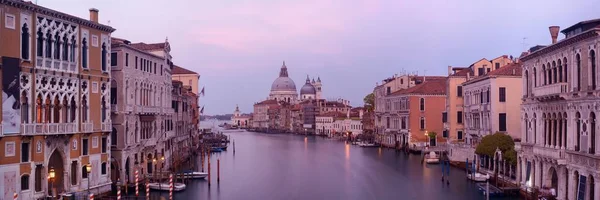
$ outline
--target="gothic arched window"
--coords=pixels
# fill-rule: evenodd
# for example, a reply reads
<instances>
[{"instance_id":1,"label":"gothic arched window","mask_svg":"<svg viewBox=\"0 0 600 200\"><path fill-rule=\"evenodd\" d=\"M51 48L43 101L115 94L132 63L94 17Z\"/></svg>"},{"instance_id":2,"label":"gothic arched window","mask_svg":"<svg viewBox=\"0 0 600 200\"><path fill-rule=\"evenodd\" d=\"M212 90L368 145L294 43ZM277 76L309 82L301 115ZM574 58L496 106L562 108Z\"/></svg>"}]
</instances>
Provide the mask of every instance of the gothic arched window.
<instances>
[{"instance_id":1,"label":"gothic arched window","mask_svg":"<svg viewBox=\"0 0 600 200\"><path fill-rule=\"evenodd\" d=\"M46 45L45 49L46 51L46 58L51 58L52 56L52 47L51 49L52 43L52 38L53 38L51 33L49 30L46 35Z\"/></svg>"},{"instance_id":2,"label":"gothic arched window","mask_svg":"<svg viewBox=\"0 0 600 200\"><path fill-rule=\"evenodd\" d=\"M29 56L30 52L29 51L29 39L30 41L29 34L29 29L26 23L24 24L23 24L21 36L21 56L23 60L29 60Z\"/></svg>"},{"instance_id":3,"label":"gothic arched window","mask_svg":"<svg viewBox=\"0 0 600 200\"><path fill-rule=\"evenodd\" d=\"M37 32L37 42L36 46L37 56L41 58L42 56L43 58L43 45L44 41L43 36L44 35L40 27Z\"/></svg>"},{"instance_id":4,"label":"gothic arched window","mask_svg":"<svg viewBox=\"0 0 600 200\"><path fill-rule=\"evenodd\" d=\"M104 95L101 100L101 121L104 122L105 122L106 118L106 101Z\"/></svg>"},{"instance_id":5,"label":"gothic arched window","mask_svg":"<svg viewBox=\"0 0 600 200\"><path fill-rule=\"evenodd\" d=\"M82 58L81 60L82 64L81 64L84 69L87 69L88 67L88 50L87 41L85 37L82 41Z\"/></svg>"},{"instance_id":6,"label":"gothic arched window","mask_svg":"<svg viewBox=\"0 0 600 200\"><path fill-rule=\"evenodd\" d=\"M577 54L576 57L576 64L577 72L576 70L577 76L577 91L581 91L581 59L579 54Z\"/></svg>"},{"instance_id":7,"label":"gothic arched window","mask_svg":"<svg viewBox=\"0 0 600 200\"><path fill-rule=\"evenodd\" d=\"M420 101L420 111L424 111L425 109L425 102L424 98L421 98Z\"/></svg>"},{"instance_id":8,"label":"gothic arched window","mask_svg":"<svg viewBox=\"0 0 600 200\"><path fill-rule=\"evenodd\" d=\"M54 46L55 50L54 48L54 59L60 59L60 36L57 34L56 33L54 40L54 44L55 42Z\"/></svg>"},{"instance_id":9,"label":"gothic arched window","mask_svg":"<svg viewBox=\"0 0 600 200\"><path fill-rule=\"evenodd\" d=\"M74 123L76 119L76 104L74 98L75 97L72 97L70 103L70 108L71 106L70 113L71 116L70 121L72 123Z\"/></svg>"},{"instance_id":10,"label":"gothic arched window","mask_svg":"<svg viewBox=\"0 0 600 200\"><path fill-rule=\"evenodd\" d=\"M589 150L589 154L595 154L596 142L596 121L595 123L596 117L594 112L591 112L590 115L590 140L591 142Z\"/></svg>"},{"instance_id":11,"label":"gothic arched window","mask_svg":"<svg viewBox=\"0 0 600 200\"><path fill-rule=\"evenodd\" d=\"M590 52L591 71L590 78L592 82L591 85L593 90L597 89L596 88L597 82L596 73L597 75L596 69L597 71L596 62L596 57L595 52L596 51L592 50Z\"/></svg>"},{"instance_id":12,"label":"gothic arched window","mask_svg":"<svg viewBox=\"0 0 600 200\"><path fill-rule=\"evenodd\" d=\"M104 44L103 42L102 47L101 54L102 52L101 58L102 64L101 62L101 67L103 72L106 71L107 65L106 67L107 63L107 51L106 47L107 49L105 42Z\"/></svg>"},{"instance_id":13,"label":"gothic arched window","mask_svg":"<svg viewBox=\"0 0 600 200\"><path fill-rule=\"evenodd\" d=\"M63 50L62 48L63 52L62 59L63 61L67 61L68 60L69 52L69 48L68 39L65 33L65 36L63 38Z\"/></svg>"},{"instance_id":14,"label":"gothic arched window","mask_svg":"<svg viewBox=\"0 0 600 200\"><path fill-rule=\"evenodd\" d=\"M75 62L75 57L76 47L76 43L75 36L72 36L71 38L71 42L70 49L71 47L70 54L70 60L71 62Z\"/></svg>"},{"instance_id":15,"label":"gothic arched window","mask_svg":"<svg viewBox=\"0 0 600 200\"><path fill-rule=\"evenodd\" d=\"M88 106L87 97L85 96L84 95L81 102L82 104L82 111L81 109L82 122L87 122L88 120Z\"/></svg>"},{"instance_id":16,"label":"gothic arched window","mask_svg":"<svg viewBox=\"0 0 600 200\"><path fill-rule=\"evenodd\" d=\"M576 142L575 151L579 151L581 147L581 143L580 145L581 139L581 127L582 125L581 120L581 116L579 112L577 112L576 115L575 119L576 121Z\"/></svg>"}]
</instances>

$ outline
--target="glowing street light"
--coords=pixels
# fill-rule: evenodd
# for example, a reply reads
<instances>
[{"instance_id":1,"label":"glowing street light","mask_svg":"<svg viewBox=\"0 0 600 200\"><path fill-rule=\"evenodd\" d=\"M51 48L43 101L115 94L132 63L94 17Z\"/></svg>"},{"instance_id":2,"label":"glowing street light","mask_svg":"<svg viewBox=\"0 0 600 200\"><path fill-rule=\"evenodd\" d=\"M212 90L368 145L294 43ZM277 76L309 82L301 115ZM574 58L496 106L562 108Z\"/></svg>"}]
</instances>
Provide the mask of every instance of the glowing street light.
<instances>
[{"instance_id":1,"label":"glowing street light","mask_svg":"<svg viewBox=\"0 0 600 200\"><path fill-rule=\"evenodd\" d=\"M54 179L55 177L55 171L53 167L50 169L49 176L50 174L50 179Z\"/></svg>"}]
</instances>

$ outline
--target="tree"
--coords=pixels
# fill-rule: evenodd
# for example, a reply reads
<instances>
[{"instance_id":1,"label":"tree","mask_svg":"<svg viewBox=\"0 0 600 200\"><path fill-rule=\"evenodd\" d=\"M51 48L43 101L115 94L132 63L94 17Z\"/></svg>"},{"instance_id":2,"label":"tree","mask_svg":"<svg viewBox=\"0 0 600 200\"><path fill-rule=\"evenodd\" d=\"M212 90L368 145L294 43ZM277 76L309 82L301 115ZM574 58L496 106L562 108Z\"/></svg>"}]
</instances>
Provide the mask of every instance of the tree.
<instances>
[{"instance_id":1,"label":"tree","mask_svg":"<svg viewBox=\"0 0 600 200\"><path fill-rule=\"evenodd\" d=\"M476 154L483 155L490 157L494 157L497 148L502 152L502 156L504 160L508 161L512 165L516 165L516 152L514 149L514 140L508 135L500 132L496 132L495 134L485 136L477 146L475 152Z\"/></svg>"},{"instance_id":2,"label":"tree","mask_svg":"<svg viewBox=\"0 0 600 200\"><path fill-rule=\"evenodd\" d=\"M366 95L363 100L364 102L364 106L368 113L374 110L375 106L375 98L374 93L369 93L371 94Z\"/></svg>"}]
</instances>

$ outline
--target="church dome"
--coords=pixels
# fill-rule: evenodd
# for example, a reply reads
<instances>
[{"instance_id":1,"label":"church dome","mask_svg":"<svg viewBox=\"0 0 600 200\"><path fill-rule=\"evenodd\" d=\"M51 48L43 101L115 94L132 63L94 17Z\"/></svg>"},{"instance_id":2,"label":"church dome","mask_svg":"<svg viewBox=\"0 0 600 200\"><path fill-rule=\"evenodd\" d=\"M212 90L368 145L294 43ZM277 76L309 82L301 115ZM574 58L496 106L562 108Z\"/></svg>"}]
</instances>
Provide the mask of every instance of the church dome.
<instances>
[{"instance_id":1,"label":"church dome","mask_svg":"<svg viewBox=\"0 0 600 200\"><path fill-rule=\"evenodd\" d=\"M290 78L288 76L287 67L285 66L285 62L284 62L282 67L278 78L273 82L271 87L271 91L291 91L296 92L296 87L294 81Z\"/></svg>"},{"instance_id":2,"label":"church dome","mask_svg":"<svg viewBox=\"0 0 600 200\"><path fill-rule=\"evenodd\" d=\"M301 89L300 92L301 95L310 94L314 95L316 94L316 90L314 86L313 86L308 78L308 76L305 84Z\"/></svg>"}]
</instances>

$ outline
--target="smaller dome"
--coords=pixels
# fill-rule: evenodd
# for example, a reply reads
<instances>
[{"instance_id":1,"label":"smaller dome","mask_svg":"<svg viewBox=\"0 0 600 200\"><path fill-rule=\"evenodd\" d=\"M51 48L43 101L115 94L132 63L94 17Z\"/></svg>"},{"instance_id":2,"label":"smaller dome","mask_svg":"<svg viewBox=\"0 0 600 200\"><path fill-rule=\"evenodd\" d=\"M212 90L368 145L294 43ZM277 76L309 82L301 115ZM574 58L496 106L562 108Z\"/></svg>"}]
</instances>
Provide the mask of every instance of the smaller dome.
<instances>
[{"instance_id":1,"label":"smaller dome","mask_svg":"<svg viewBox=\"0 0 600 200\"><path fill-rule=\"evenodd\" d=\"M307 75L307 77L305 85L301 88L300 93L302 95L306 94L310 94L314 95L316 94L316 90L315 87L311 84L310 80Z\"/></svg>"}]
</instances>

